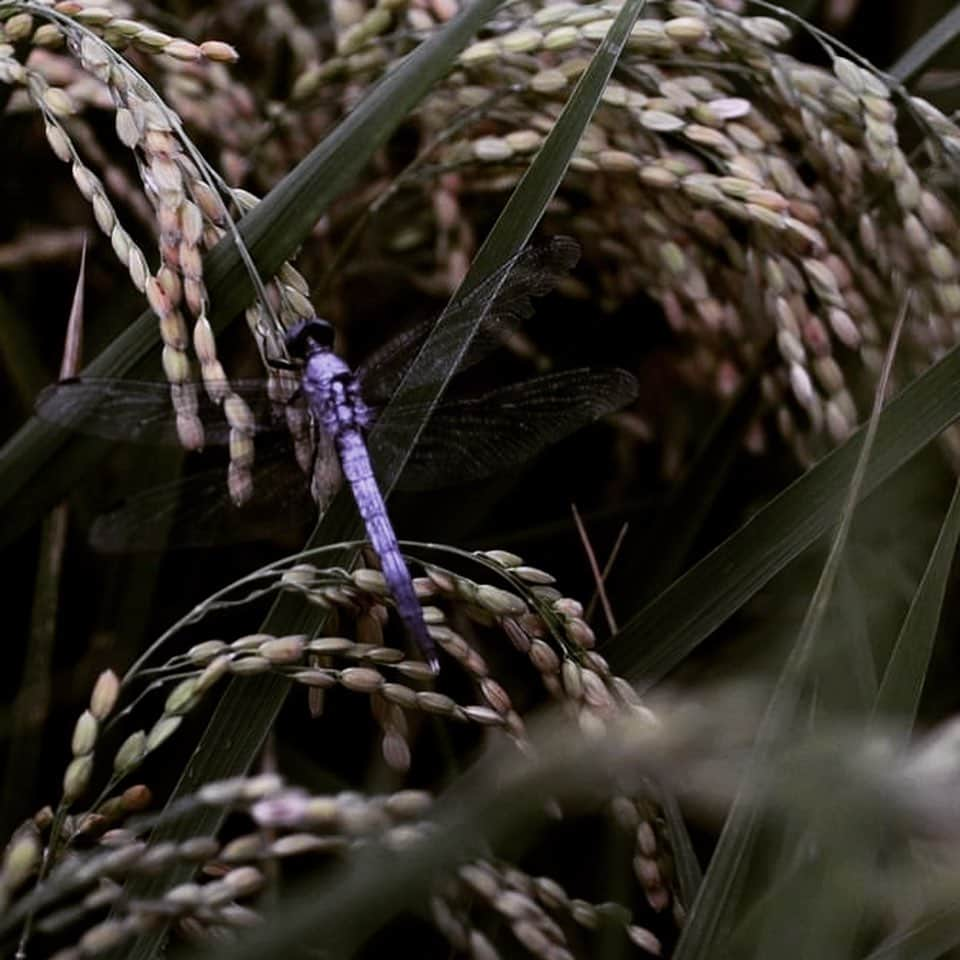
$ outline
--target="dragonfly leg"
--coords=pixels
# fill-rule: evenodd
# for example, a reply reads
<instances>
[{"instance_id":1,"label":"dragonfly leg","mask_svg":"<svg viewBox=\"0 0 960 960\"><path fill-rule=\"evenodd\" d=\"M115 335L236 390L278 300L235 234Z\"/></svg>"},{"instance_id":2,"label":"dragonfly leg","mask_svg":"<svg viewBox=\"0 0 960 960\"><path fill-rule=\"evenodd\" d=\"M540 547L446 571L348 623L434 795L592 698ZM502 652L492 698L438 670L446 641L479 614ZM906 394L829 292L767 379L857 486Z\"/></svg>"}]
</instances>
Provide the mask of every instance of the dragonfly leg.
<instances>
[{"instance_id":1,"label":"dragonfly leg","mask_svg":"<svg viewBox=\"0 0 960 960\"><path fill-rule=\"evenodd\" d=\"M266 356L264 358L267 365L275 369L297 372L301 370L301 365L282 357L272 357Z\"/></svg>"}]
</instances>

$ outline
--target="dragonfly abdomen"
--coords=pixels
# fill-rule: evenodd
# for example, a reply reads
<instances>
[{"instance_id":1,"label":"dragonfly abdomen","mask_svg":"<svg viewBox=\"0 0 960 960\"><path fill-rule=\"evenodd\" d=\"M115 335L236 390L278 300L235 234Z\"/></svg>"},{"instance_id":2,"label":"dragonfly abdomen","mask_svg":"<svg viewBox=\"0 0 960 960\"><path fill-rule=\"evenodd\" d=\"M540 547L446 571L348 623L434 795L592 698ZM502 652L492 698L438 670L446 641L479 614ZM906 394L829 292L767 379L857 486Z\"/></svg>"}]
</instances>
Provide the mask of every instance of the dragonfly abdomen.
<instances>
[{"instance_id":1,"label":"dragonfly abdomen","mask_svg":"<svg viewBox=\"0 0 960 960\"><path fill-rule=\"evenodd\" d=\"M407 566L403 558L379 488L375 480L363 436L358 430L341 430L335 435L343 473L350 486L371 544L380 559L384 579L394 599L398 613L415 641L435 672L439 669L435 646L429 635Z\"/></svg>"}]
</instances>

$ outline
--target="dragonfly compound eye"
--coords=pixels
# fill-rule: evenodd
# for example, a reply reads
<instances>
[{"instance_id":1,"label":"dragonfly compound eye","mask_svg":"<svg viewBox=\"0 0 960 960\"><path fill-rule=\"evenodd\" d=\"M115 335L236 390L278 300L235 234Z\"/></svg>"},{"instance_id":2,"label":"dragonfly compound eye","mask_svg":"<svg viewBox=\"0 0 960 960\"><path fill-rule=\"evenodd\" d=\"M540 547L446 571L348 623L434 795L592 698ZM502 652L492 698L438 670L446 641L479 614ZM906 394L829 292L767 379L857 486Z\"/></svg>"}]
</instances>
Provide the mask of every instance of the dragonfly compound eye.
<instances>
[{"instance_id":1,"label":"dragonfly compound eye","mask_svg":"<svg viewBox=\"0 0 960 960\"><path fill-rule=\"evenodd\" d=\"M287 331L285 341L288 352L295 357L305 357L310 353L311 347L315 348L319 347L328 349L332 348L334 337L333 327L325 320L315 317L311 317L296 324Z\"/></svg>"}]
</instances>

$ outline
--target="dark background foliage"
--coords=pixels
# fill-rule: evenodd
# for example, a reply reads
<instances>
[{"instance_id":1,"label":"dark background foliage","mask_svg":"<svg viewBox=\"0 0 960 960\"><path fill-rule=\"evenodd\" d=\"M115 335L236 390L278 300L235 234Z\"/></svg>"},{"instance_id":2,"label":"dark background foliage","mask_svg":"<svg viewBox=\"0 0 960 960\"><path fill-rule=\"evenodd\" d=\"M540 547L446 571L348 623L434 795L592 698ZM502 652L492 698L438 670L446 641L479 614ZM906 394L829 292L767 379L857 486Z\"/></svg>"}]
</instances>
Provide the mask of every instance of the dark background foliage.
<instances>
[{"instance_id":1,"label":"dark background foliage","mask_svg":"<svg viewBox=\"0 0 960 960\"><path fill-rule=\"evenodd\" d=\"M618 424L601 423L550 449L534 463L501 478L453 490L394 497L391 511L401 537L513 551L558 577L566 594L588 600L594 583L569 511L571 502L583 513L596 553L603 563L625 522L630 528L610 586L613 607L622 621L637 612L670 549L670 509L679 478L664 476L664 449L678 446L685 463L692 462L717 412L673 382L659 359L677 343L651 301L639 299L619 307L626 315L646 317L643 326L600 311L594 303L556 293L541 301L527 332L538 351L559 366L615 363L639 373L644 387L661 398L663 417L650 444L639 444ZM176 453L118 446L73 485L62 589L56 603L56 641L46 664L24 663L25 639L48 612L36 608L39 525L3 544L7 637L0 720L0 756L6 757L2 834L57 794L68 751L69 731L99 671L128 664L147 641L211 591L302 542L303 517L280 514L279 536L197 550L102 557L85 540L93 518L133 491L178 476L182 458ZM51 156L35 114L15 113L3 118L7 147L0 155L0 340L0 434L9 438L29 415L38 389L55 379L84 233L89 241L84 279L85 355L95 356L144 306L115 263L65 168ZM929 451L874 498L859 519L846 591L832 629L895 632L934 539L951 486L951 474L936 451ZM407 321L432 314L444 304L412 282L418 251L393 260L375 230L363 237L355 255L319 299L337 320L346 356L358 358ZM823 556L817 551L788 568L743 615L726 627L679 673L689 685L754 669L776 659L777 647L766 638L787 636L800 619ZM369 756L370 722L362 706L341 704L321 743L298 693L287 704L276 735L275 758L290 775L313 788L364 780L384 789L391 779ZM703 554L800 472L789 453L775 442L762 458L737 453L684 565ZM952 4L866 0L837 35L881 67L891 63ZM255 11L208 12L200 33L220 32L240 48L239 76L261 76L263 94L285 87L283 54L260 48L255 32L226 36L233 15L255 20ZM12 704L26 671L49 675L49 689L38 701L25 737L11 752ZM930 721L957 708L950 675L956 663L951 643L944 642L924 701ZM221 348L228 370L255 374L257 361L241 322ZM574 885L596 846L590 831L578 828L561 842ZM530 361L506 354L478 372L479 384L531 374ZM174 746L158 755L147 776L159 794L184 761ZM303 269L310 280L322 272L330 238L321 236L304 250ZM412 150L407 129L376 162L380 171L397 166ZM186 473L221 462L221 454L210 451L183 466ZM550 839L531 859L556 866L556 840ZM823 57L811 40L797 41L796 54L819 63ZM821 23L830 3L792 4ZM413 766L412 782L436 782L435 760L426 770ZM941 633L949 638L958 610L948 602ZM218 626L228 638L246 629L226 618ZM441 741L436 756L457 756L462 746ZM262 194L273 184L257 181L259 170L244 185ZM575 276L590 289L592 267L587 263ZM937 101L949 106L956 90L945 85ZM563 232L563 217L553 217L544 232ZM842 662L826 666L825 676L843 677ZM32 259L23 260L22 250L44 237ZM109 131L110 117L93 118L94 129ZM399 201L388 214L400 222L406 211ZM593 621L601 640L609 634L598 615ZM389 941L375 941L370 955L386 950ZM950 49L939 60L948 68L956 57ZM710 849L710 825L705 825L702 848ZM144 224L137 239L152 248ZM199 730L205 716L190 718ZM608 860L594 857L599 872Z\"/></svg>"}]
</instances>

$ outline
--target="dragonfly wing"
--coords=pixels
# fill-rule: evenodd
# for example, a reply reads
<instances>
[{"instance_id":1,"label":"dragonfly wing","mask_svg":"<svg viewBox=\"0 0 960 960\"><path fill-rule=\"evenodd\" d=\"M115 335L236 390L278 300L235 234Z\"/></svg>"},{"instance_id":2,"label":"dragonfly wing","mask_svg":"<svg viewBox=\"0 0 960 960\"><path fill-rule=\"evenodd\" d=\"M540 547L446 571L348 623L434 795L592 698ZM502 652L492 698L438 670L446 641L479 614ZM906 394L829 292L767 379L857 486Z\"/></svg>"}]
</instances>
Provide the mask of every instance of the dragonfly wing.
<instances>
[{"instance_id":1,"label":"dragonfly wing","mask_svg":"<svg viewBox=\"0 0 960 960\"><path fill-rule=\"evenodd\" d=\"M443 403L432 415L400 479L399 487L407 489L429 489L485 477L526 461L548 446L595 420L627 405L636 398L638 387L636 379L624 370L583 368L549 375L495 390L481 397ZM389 447L391 432L380 431L378 435Z\"/></svg>"},{"instance_id":2,"label":"dragonfly wing","mask_svg":"<svg viewBox=\"0 0 960 960\"><path fill-rule=\"evenodd\" d=\"M489 305L487 314L468 348L460 367L464 369L478 362L503 344L505 335L534 313L531 298L545 295L553 290L561 278L569 272L579 259L580 247L571 237L558 236L545 243L524 249L462 298L452 303L444 313L449 319L481 311ZM358 369L357 374L371 405L382 406L396 390L409 364L435 324L436 320L429 320L399 334L378 350Z\"/></svg>"},{"instance_id":3,"label":"dragonfly wing","mask_svg":"<svg viewBox=\"0 0 960 960\"><path fill-rule=\"evenodd\" d=\"M310 493L320 512L324 512L343 483L343 474L334 442L331 436L323 430L317 430L314 439L314 460L310 485Z\"/></svg>"},{"instance_id":4,"label":"dragonfly wing","mask_svg":"<svg viewBox=\"0 0 960 960\"><path fill-rule=\"evenodd\" d=\"M99 516L92 525L89 536L91 545L99 552L111 554L159 551L167 549L203 547L263 539L288 539L315 510L307 489L307 481L287 451L282 457L278 452L275 459L258 464L254 471L254 493L249 501L240 506L234 504L228 495L226 465L198 473L188 478L146 489L129 498L116 510Z\"/></svg>"},{"instance_id":5,"label":"dragonfly wing","mask_svg":"<svg viewBox=\"0 0 960 960\"><path fill-rule=\"evenodd\" d=\"M36 400L35 411L42 419L85 433L113 440L166 445L180 445L170 385L165 382L94 378L76 378L60 381L43 389ZM251 409L256 432L282 429L281 404L270 402L264 380L238 380L210 386L216 392L238 394ZM212 444L229 443L230 430L221 405L211 400L203 386L196 385L197 413L204 425L205 442Z\"/></svg>"}]
</instances>

